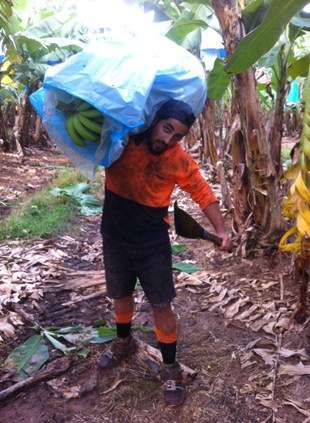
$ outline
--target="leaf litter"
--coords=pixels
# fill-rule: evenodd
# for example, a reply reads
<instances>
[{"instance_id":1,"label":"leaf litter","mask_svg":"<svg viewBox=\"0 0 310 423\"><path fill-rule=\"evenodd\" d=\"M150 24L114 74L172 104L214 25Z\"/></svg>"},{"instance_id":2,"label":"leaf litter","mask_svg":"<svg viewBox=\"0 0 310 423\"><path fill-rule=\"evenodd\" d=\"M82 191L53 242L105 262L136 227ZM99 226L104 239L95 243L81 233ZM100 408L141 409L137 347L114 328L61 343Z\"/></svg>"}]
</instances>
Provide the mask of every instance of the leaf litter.
<instances>
[{"instance_id":1,"label":"leaf litter","mask_svg":"<svg viewBox=\"0 0 310 423\"><path fill-rule=\"evenodd\" d=\"M245 382L238 395L253 395L259 411L269 409L277 416L281 413L281 407L285 405L293 407L302 414L308 412L303 401L297 402L293 399L287 400L273 395L274 387L275 363L279 361L275 383L276 387L283 383L290 384L289 378L300 377L309 372L308 355L305 348L292 348L284 343L282 347L277 350L277 339L282 332L284 341L288 335L301 333L303 326L294 322L289 328L289 320L295 305L296 298L286 288L284 301L274 294L281 290L278 281L273 277L262 279L247 277L234 280L234 272L225 266L225 260L231 263L229 255L225 255L221 258L212 252L208 252L204 255L212 262L210 267L202 266L202 261L198 262L200 267L209 269L190 274L182 272L176 272L176 287L180 292L186 288L194 288L199 299L197 311L202 310L220 315L228 322L237 322L255 338L242 348L237 343L232 355L237 358ZM8 327L11 336L16 336L16 329L21 326L22 321L6 306L12 302L25 302L34 305L35 296L38 301L53 292L57 295L67 290L72 301L63 301L59 306L73 308L91 295L96 295L99 288L101 297L105 289L105 280L101 270L93 270L101 255L101 242L88 243L64 236L52 241L42 241L30 248L21 242L17 242L0 246L0 287L1 327ZM83 251L83 255L76 254L85 264L85 270L70 269L67 264L70 249L77 251ZM208 378L220 373L225 364L225 359L219 367L213 364L202 372ZM117 381L126 379L117 376L112 383L102 391L112 395L125 384L114 385ZM141 291L136 296L136 302L139 306L138 318L147 302ZM53 338L62 343L72 341L76 335L72 332ZM72 384L72 399L81 386ZM102 304L103 309L110 310L109 300L104 300ZM187 260L194 261L195 255L189 255ZM270 290L274 298L265 294ZM222 267L220 272L217 267L218 263ZM245 266L251 263L245 260ZM8 336L2 331L3 337ZM258 331L252 331L253 326ZM280 421L282 417L275 417ZM205 383L199 378L200 383Z\"/></svg>"}]
</instances>

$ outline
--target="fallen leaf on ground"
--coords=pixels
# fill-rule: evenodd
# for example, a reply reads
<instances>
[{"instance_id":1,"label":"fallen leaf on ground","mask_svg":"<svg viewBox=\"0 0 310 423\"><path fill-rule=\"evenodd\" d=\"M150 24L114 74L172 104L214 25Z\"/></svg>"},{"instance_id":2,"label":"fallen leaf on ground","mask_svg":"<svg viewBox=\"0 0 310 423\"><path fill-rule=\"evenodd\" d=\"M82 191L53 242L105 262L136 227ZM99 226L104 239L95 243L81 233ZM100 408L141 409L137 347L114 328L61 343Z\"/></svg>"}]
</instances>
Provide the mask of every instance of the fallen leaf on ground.
<instances>
[{"instance_id":1,"label":"fallen leaf on ground","mask_svg":"<svg viewBox=\"0 0 310 423\"><path fill-rule=\"evenodd\" d=\"M275 400L270 399L271 397L270 395L266 397L260 394L257 394L255 398L255 400L266 407L271 409L276 413L278 409L277 406L277 404Z\"/></svg>"},{"instance_id":2,"label":"fallen leaf on ground","mask_svg":"<svg viewBox=\"0 0 310 423\"><path fill-rule=\"evenodd\" d=\"M122 382L126 379L116 379L112 384L109 389L106 390L100 393L100 395L104 395L111 392L112 391Z\"/></svg>"},{"instance_id":3,"label":"fallen leaf on ground","mask_svg":"<svg viewBox=\"0 0 310 423\"><path fill-rule=\"evenodd\" d=\"M295 365L285 365L281 364L279 367L278 374L281 375L285 374L288 375L309 375L310 373L310 365L308 365L304 366L301 361L299 364Z\"/></svg>"},{"instance_id":4,"label":"fallen leaf on ground","mask_svg":"<svg viewBox=\"0 0 310 423\"><path fill-rule=\"evenodd\" d=\"M253 349L253 353L254 352L258 355L264 360L266 364L270 365L274 365L275 359L276 359L276 355L274 351L265 349Z\"/></svg>"},{"instance_id":5,"label":"fallen leaf on ground","mask_svg":"<svg viewBox=\"0 0 310 423\"><path fill-rule=\"evenodd\" d=\"M309 357L307 353L305 348L298 350L290 350L282 347L278 352L280 355L287 358L293 356L299 356L302 360L306 360L310 358Z\"/></svg>"},{"instance_id":6,"label":"fallen leaf on ground","mask_svg":"<svg viewBox=\"0 0 310 423\"><path fill-rule=\"evenodd\" d=\"M287 400L283 402L283 404L288 405L290 405L297 409L299 412L308 417L310 417L310 412L307 410L305 410L303 404L298 401L290 399L287 399Z\"/></svg>"}]
</instances>

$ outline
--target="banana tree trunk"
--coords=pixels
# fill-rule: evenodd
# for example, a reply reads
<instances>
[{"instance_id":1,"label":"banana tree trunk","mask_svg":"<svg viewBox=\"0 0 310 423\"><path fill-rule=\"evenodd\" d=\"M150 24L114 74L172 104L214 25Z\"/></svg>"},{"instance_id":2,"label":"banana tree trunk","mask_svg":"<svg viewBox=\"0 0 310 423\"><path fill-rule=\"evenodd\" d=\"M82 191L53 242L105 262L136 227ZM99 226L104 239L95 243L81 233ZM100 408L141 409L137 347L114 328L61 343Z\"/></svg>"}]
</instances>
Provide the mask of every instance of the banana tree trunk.
<instances>
[{"instance_id":1,"label":"banana tree trunk","mask_svg":"<svg viewBox=\"0 0 310 423\"><path fill-rule=\"evenodd\" d=\"M242 226L243 227L246 223L251 211L249 200L249 184L248 169L245 164L245 147L243 137L241 131L235 131L232 136L232 146L233 168L234 185L233 189L234 211L233 228L237 234Z\"/></svg>"},{"instance_id":2,"label":"banana tree trunk","mask_svg":"<svg viewBox=\"0 0 310 423\"><path fill-rule=\"evenodd\" d=\"M284 108L286 96L287 66L285 55L283 53L279 55L279 65L278 86L275 107L273 124L268 136L271 152L271 157L275 167L275 174L278 181L281 178L283 173L281 158L281 145L283 133L284 115Z\"/></svg>"},{"instance_id":3,"label":"banana tree trunk","mask_svg":"<svg viewBox=\"0 0 310 423\"><path fill-rule=\"evenodd\" d=\"M15 118L13 130L12 135L10 141L11 146L12 144L13 150L16 150L17 154L22 157L24 156L24 152L21 145L19 135L20 137L19 124L20 120L20 116L17 112L17 114L15 114Z\"/></svg>"},{"instance_id":4,"label":"banana tree trunk","mask_svg":"<svg viewBox=\"0 0 310 423\"><path fill-rule=\"evenodd\" d=\"M28 91L25 95L22 109L20 119L19 138L22 148L28 148L29 146L30 136L29 132L30 124L30 111L31 105L29 99L29 94Z\"/></svg>"},{"instance_id":5,"label":"banana tree trunk","mask_svg":"<svg viewBox=\"0 0 310 423\"><path fill-rule=\"evenodd\" d=\"M41 138L42 133L42 129L41 118L38 114L36 120L35 125L34 141L39 142Z\"/></svg>"},{"instance_id":6,"label":"banana tree trunk","mask_svg":"<svg viewBox=\"0 0 310 423\"><path fill-rule=\"evenodd\" d=\"M203 119L203 125L202 129L203 133L203 141L204 159L205 163L207 159L210 158L211 164L215 167L218 160L218 148L220 143L216 136L216 116L214 104L214 100L207 99L202 113Z\"/></svg>"},{"instance_id":7,"label":"banana tree trunk","mask_svg":"<svg viewBox=\"0 0 310 423\"><path fill-rule=\"evenodd\" d=\"M6 124L6 120L4 117L3 112L1 106L1 102L0 105L0 133L1 145L3 145L4 150L7 151L9 146L8 141L7 128Z\"/></svg>"},{"instance_id":8,"label":"banana tree trunk","mask_svg":"<svg viewBox=\"0 0 310 423\"><path fill-rule=\"evenodd\" d=\"M263 232L271 237L282 231L284 227L284 223L282 218L275 171L272 161L267 137L262 123L262 115L258 98L253 67L246 71L233 77L233 85L237 103L239 107L239 112L241 120L241 128L245 151L245 155L244 172L248 173L250 195L248 199L253 213L254 222L261 228ZM224 42L228 57L230 58L236 47L242 37L244 32L236 11L234 0L211 0L217 17L220 23ZM244 220L244 216L238 216L240 221ZM235 197L234 201L240 200Z\"/></svg>"}]
</instances>

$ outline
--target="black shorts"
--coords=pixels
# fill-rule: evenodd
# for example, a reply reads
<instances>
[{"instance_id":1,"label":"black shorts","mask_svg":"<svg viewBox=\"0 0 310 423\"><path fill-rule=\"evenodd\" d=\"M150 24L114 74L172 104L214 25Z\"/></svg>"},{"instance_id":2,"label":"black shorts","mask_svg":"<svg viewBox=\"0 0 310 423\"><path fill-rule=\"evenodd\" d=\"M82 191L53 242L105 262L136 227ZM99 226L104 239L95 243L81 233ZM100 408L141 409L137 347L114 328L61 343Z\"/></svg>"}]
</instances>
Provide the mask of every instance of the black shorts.
<instances>
[{"instance_id":1,"label":"black shorts","mask_svg":"<svg viewBox=\"0 0 310 423\"><path fill-rule=\"evenodd\" d=\"M103 238L103 249L106 280L108 296L113 299L121 299L133 294L138 277L142 287L151 306L155 308L162 308L169 304L176 295L173 282L172 269L172 262L171 247L169 238L152 243L141 245L125 245L116 243L105 236Z\"/></svg>"}]
</instances>

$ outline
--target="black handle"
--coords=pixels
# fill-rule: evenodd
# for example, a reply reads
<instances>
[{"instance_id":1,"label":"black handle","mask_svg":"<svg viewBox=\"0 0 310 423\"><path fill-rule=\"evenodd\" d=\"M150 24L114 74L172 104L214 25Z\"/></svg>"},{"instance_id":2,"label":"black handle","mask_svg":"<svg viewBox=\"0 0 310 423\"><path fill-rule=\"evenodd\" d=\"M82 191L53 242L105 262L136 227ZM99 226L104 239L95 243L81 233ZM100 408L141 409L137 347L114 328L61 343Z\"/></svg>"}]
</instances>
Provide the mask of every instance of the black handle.
<instances>
[{"instance_id":1,"label":"black handle","mask_svg":"<svg viewBox=\"0 0 310 423\"><path fill-rule=\"evenodd\" d=\"M213 234L212 234L203 228L200 229L202 229L201 234L201 238L205 240L211 241L212 242L219 247L221 247L222 243L222 239L217 236Z\"/></svg>"}]
</instances>

